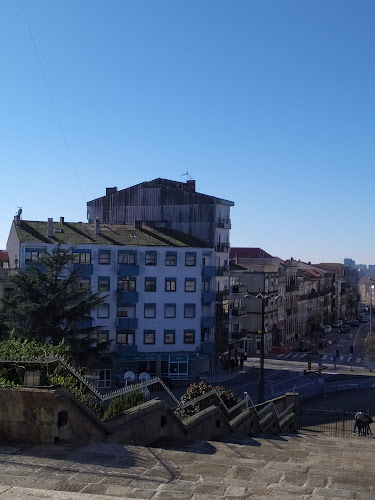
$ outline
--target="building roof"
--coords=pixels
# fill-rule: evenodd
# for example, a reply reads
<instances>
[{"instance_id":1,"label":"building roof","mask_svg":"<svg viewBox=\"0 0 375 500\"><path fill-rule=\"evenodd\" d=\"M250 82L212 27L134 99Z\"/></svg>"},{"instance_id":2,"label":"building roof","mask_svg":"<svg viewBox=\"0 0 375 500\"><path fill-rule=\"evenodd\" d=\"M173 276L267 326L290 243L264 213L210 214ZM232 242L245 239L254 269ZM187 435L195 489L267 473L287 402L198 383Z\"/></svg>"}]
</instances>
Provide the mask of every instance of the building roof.
<instances>
[{"instance_id":1,"label":"building roof","mask_svg":"<svg viewBox=\"0 0 375 500\"><path fill-rule=\"evenodd\" d=\"M323 273L321 272L317 269L298 269L298 276L299 276L307 280L316 280L320 278Z\"/></svg>"},{"instance_id":2,"label":"building roof","mask_svg":"<svg viewBox=\"0 0 375 500\"><path fill-rule=\"evenodd\" d=\"M260 248L244 247L231 247L230 252L230 259L235 259L236 257L240 259L252 259L259 258L261 259L268 258L272 259L274 257L269 254Z\"/></svg>"},{"instance_id":3,"label":"building roof","mask_svg":"<svg viewBox=\"0 0 375 500\"><path fill-rule=\"evenodd\" d=\"M100 224L100 234L95 233L95 224L76 222L53 222L53 236L48 236L48 221L26 221L22 220L16 228L17 234L21 242L38 243L58 243L72 245L110 245L133 246L159 246L182 247L207 247L208 245L195 237L173 230L165 228L155 228L147 226L142 226L138 229L131 225L117 224Z\"/></svg>"},{"instance_id":4,"label":"building roof","mask_svg":"<svg viewBox=\"0 0 375 500\"><path fill-rule=\"evenodd\" d=\"M243 271L248 271L248 269L247 268L237 264L232 261L231 260L229 264L230 266L230 270L236 271L234 270Z\"/></svg>"},{"instance_id":5,"label":"building roof","mask_svg":"<svg viewBox=\"0 0 375 500\"><path fill-rule=\"evenodd\" d=\"M0 249L0 262L8 262L9 258L8 257L8 253L5 251L1 251Z\"/></svg>"},{"instance_id":6,"label":"building roof","mask_svg":"<svg viewBox=\"0 0 375 500\"><path fill-rule=\"evenodd\" d=\"M206 198L207 202L214 202L223 204L231 206L234 206L234 202L213 196L201 193L195 192L195 181L186 182L176 181L161 178L157 178L150 181L146 181L123 189L117 192L117 189L107 196L117 195L124 192L134 190L134 188L147 188L158 187L171 188L185 193L189 193L193 195L189 200L194 200L194 194L201 198L203 197ZM88 205L90 205L94 202L103 198L107 198L106 194L105 196L97 198L88 202Z\"/></svg>"}]
</instances>

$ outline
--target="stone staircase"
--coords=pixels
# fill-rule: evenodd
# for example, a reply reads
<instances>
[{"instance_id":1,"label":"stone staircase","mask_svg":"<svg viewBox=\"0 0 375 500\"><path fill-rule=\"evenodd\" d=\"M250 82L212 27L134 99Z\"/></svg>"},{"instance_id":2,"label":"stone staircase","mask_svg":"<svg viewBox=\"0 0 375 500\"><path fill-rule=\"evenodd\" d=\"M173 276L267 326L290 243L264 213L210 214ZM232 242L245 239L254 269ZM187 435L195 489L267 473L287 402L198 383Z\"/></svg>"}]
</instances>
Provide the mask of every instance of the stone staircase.
<instances>
[{"instance_id":1,"label":"stone staircase","mask_svg":"<svg viewBox=\"0 0 375 500\"><path fill-rule=\"evenodd\" d=\"M116 444L98 443L80 446L67 444L28 446L4 444L0 447L0 500L34 499L73 500L147 499L158 500L230 500L249 498L256 500L337 499L375 500L375 444L372 439L360 438L345 439L292 435L283 435L278 437L236 438L229 436L217 441L177 441L165 440L148 447L140 447Z\"/></svg>"}]
</instances>

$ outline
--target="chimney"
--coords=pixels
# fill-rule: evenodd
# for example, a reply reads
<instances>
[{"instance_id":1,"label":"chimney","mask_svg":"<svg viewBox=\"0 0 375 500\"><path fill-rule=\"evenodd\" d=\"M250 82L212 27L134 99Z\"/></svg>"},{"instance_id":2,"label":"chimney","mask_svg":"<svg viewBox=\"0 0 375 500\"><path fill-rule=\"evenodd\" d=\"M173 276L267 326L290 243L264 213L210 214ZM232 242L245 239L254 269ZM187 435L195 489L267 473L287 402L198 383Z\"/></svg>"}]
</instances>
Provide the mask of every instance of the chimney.
<instances>
[{"instance_id":1,"label":"chimney","mask_svg":"<svg viewBox=\"0 0 375 500\"><path fill-rule=\"evenodd\" d=\"M134 222L134 228L137 229L141 229L142 227L142 220L138 219L135 219Z\"/></svg>"},{"instance_id":2,"label":"chimney","mask_svg":"<svg viewBox=\"0 0 375 500\"><path fill-rule=\"evenodd\" d=\"M53 218L48 218L48 237L52 237L53 235Z\"/></svg>"},{"instance_id":3,"label":"chimney","mask_svg":"<svg viewBox=\"0 0 375 500\"><path fill-rule=\"evenodd\" d=\"M195 185L196 181L192 179L189 179L185 185L185 190L191 192L195 192L196 187Z\"/></svg>"},{"instance_id":4,"label":"chimney","mask_svg":"<svg viewBox=\"0 0 375 500\"><path fill-rule=\"evenodd\" d=\"M14 218L14 222L16 226L19 226L20 224L20 217L17 215L15 215Z\"/></svg>"},{"instance_id":5,"label":"chimney","mask_svg":"<svg viewBox=\"0 0 375 500\"><path fill-rule=\"evenodd\" d=\"M100 219L97 217L95 221L95 232L96 234L100 234Z\"/></svg>"},{"instance_id":6,"label":"chimney","mask_svg":"<svg viewBox=\"0 0 375 500\"><path fill-rule=\"evenodd\" d=\"M60 219L60 223L63 224L64 224L64 217L61 216Z\"/></svg>"},{"instance_id":7,"label":"chimney","mask_svg":"<svg viewBox=\"0 0 375 500\"><path fill-rule=\"evenodd\" d=\"M111 188L106 188L106 196L108 196L117 192L118 188L116 187L109 187Z\"/></svg>"}]
</instances>

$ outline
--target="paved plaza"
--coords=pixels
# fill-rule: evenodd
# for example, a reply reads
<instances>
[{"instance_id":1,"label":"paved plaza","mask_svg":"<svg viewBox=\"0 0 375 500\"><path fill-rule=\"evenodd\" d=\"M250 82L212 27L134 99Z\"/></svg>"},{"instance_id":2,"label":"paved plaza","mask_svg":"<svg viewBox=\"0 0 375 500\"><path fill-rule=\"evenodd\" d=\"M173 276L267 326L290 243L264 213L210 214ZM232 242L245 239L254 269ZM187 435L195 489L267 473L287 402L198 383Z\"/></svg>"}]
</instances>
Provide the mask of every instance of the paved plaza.
<instances>
[{"instance_id":1,"label":"paved plaza","mask_svg":"<svg viewBox=\"0 0 375 500\"><path fill-rule=\"evenodd\" d=\"M156 500L232 500L250 498L255 500L340 499L373 500L375 496L375 443L372 439L360 438L345 439L287 435L273 438L245 438L222 442L184 442L162 443L154 447L138 447L115 444L91 444L83 446L64 444L36 446L2 444L0 448L0 500L34 499L71 500L149 499Z\"/></svg>"}]
</instances>

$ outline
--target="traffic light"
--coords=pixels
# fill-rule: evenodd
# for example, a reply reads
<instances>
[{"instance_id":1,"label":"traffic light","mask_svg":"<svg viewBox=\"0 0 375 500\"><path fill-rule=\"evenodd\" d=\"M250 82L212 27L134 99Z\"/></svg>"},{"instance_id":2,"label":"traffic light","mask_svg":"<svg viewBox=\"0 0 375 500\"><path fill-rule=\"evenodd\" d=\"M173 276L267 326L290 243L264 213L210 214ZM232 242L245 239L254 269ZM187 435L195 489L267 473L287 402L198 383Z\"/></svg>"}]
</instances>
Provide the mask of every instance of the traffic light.
<instances>
[{"instance_id":1,"label":"traffic light","mask_svg":"<svg viewBox=\"0 0 375 500\"><path fill-rule=\"evenodd\" d=\"M308 369L310 372L312 367L311 366L311 362L312 361L308 360Z\"/></svg>"},{"instance_id":2,"label":"traffic light","mask_svg":"<svg viewBox=\"0 0 375 500\"><path fill-rule=\"evenodd\" d=\"M350 345L350 352L352 355L353 351L353 345Z\"/></svg>"}]
</instances>

